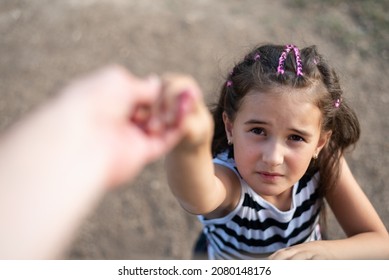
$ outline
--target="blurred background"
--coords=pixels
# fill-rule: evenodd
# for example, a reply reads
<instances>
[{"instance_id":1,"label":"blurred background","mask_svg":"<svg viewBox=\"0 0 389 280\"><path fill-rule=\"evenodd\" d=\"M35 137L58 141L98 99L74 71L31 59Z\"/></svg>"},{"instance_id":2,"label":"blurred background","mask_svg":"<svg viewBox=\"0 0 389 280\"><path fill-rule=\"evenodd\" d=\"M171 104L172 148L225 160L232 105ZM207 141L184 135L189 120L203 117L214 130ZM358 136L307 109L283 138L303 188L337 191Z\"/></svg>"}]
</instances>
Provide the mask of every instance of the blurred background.
<instances>
[{"instance_id":1,"label":"blurred background","mask_svg":"<svg viewBox=\"0 0 389 280\"><path fill-rule=\"evenodd\" d=\"M126 66L137 75L160 74L167 71L183 72L193 75L199 82L209 103L214 102L220 86L233 63L256 44L269 43L293 43L301 47L315 44L339 73L347 97L358 114L362 127L362 138L353 152L346 156L356 177L389 229L389 121L389 81L388 77L389 41L389 0L347 0L212 0L138 0L0 0L0 133L21 117L54 94L72 79L107 64L117 63ZM147 167L135 181L107 195L91 217L84 223L65 258L72 259L191 259L193 243L202 228L197 218L183 211L168 190L162 160ZM330 214L330 239L344 235Z\"/></svg>"}]
</instances>

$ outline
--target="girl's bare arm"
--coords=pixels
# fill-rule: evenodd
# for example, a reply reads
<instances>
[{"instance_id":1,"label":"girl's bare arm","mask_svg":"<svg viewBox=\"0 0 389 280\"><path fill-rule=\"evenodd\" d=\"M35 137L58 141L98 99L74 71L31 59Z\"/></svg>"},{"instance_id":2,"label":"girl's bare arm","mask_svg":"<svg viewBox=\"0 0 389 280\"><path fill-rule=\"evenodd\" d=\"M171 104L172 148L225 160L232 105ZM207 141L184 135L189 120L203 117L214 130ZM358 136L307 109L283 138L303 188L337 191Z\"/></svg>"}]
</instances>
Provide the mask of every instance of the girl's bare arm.
<instances>
[{"instance_id":1,"label":"girl's bare arm","mask_svg":"<svg viewBox=\"0 0 389 280\"><path fill-rule=\"evenodd\" d=\"M388 232L373 206L353 176L348 166L346 161L342 158L341 167L341 172L338 184L333 192L327 196L327 200L339 223L349 238L339 241L339 244L335 244L333 251L336 258L345 259L357 258L368 259L389 258L389 239Z\"/></svg>"},{"instance_id":2,"label":"girl's bare arm","mask_svg":"<svg viewBox=\"0 0 389 280\"><path fill-rule=\"evenodd\" d=\"M170 152L166 159L166 166L169 185L172 191L184 209L193 214L206 214L212 212L225 202L228 192L224 183L219 178L215 176L215 168L212 161L211 148L211 144L213 133L213 120L208 110L203 101L200 90L192 78L175 75L170 75L164 78L165 94L165 98L170 99L181 92L190 92L190 95L193 99L191 111L182 122L181 127L183 133L183 137L179 145ZM172 103L168 101L167 104Z\"/></svg>"},{"instance_id":3,"label":"girl's bare arm","mask_svg":"<svg viewBox=\"0 0 389 280\"><path fill-rule=\"evenodd\" d=\"M334 214L348 237L344 239L319 241L306 243L281 250L272 255L271 258L276 259L389 259L389 235L383 223L372 205L353 176L345 160L342 158L340 176L336 188L326 196L326 198Z\"/></svg>"}]
</instances>

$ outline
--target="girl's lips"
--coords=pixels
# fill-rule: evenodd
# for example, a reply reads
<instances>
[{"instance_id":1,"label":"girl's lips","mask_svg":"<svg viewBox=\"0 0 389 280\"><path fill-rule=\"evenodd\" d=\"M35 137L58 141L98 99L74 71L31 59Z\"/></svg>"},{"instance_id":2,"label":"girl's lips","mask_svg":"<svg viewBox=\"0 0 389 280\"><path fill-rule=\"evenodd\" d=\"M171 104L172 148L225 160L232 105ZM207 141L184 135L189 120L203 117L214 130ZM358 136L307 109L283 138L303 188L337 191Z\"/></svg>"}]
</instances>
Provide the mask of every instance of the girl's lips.
<instances>
[{"instance_id":1,"label":"girl's lips","mask_svg":"<svg viewBox=\"0 0 389 280\"><path fill-rule=\"evenodd\" d=\"M267 172L258 172L258 173L264 181L269 182L273 182L278 179L282 177L283 175L279 173Z\"/></svg>"},{"instance_id":2,"label":"girl's lips","mask_svg":"<svg viewBox=\"0 0 389 280\"><path fill-rule=\"evenodd\" d=\"M278 173L269 172L261 171L258 173L268 176L282 176L282 174Z\"/></svg>"}]
</instances>

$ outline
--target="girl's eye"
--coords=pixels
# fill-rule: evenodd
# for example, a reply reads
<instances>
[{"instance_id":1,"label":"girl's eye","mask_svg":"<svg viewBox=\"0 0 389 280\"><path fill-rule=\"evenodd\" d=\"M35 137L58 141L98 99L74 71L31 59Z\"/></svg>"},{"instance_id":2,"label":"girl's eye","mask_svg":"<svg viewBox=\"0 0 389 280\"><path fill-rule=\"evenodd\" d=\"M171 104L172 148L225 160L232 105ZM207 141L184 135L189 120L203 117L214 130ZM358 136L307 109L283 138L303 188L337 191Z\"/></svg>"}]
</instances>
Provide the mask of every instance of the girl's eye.
<instances>
[{"instance_id":1,"label":"girl's eye","mask_svg":"<svg viewBox=\"0 0 389 280\"><path fill-rule=\"evenodd\" d=\"M255 134L260 135L264 133L264 129L260 128L253 128L249 131Z\"/></svg>"},{"instance_id":2,"label":"girl's eye","mask_svg":"<svg viewBox=\"0 0 389 280\"><path fill-rule=\"evenodd\" d=\"M305 139L300 136L296 135L292 135L288 138L293 141L300 142L305 141Z\"/></svg>"}]
</instances>

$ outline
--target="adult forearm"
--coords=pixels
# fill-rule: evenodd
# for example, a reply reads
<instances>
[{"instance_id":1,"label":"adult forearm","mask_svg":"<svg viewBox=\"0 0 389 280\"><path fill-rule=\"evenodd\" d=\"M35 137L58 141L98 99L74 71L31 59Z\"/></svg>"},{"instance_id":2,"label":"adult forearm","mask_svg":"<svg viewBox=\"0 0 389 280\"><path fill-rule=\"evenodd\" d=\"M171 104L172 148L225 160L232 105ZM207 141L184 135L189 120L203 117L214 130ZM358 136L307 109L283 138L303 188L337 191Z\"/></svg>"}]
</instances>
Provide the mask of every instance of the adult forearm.
<instances>
[{"instance_id":1,"label":"adult forearm","mask_svg":"<svg viewBox=\"0 0 389 280\"><path fill-rule=\"evenodd\" d=\"M90 172L102 171L103 166L94 165L101 161L85 158L96 156L89 152L90 150L71 139L74 134L63 125L68 122L61 120L71 115L60 113L62 109L54 105L40 111L14 127L1 138L0 153L0 259L43 259L58 258L70 241L76 229L92 207L102 195L104 191L103 185L99 178Z\"/></svg>"}]
</instances>

